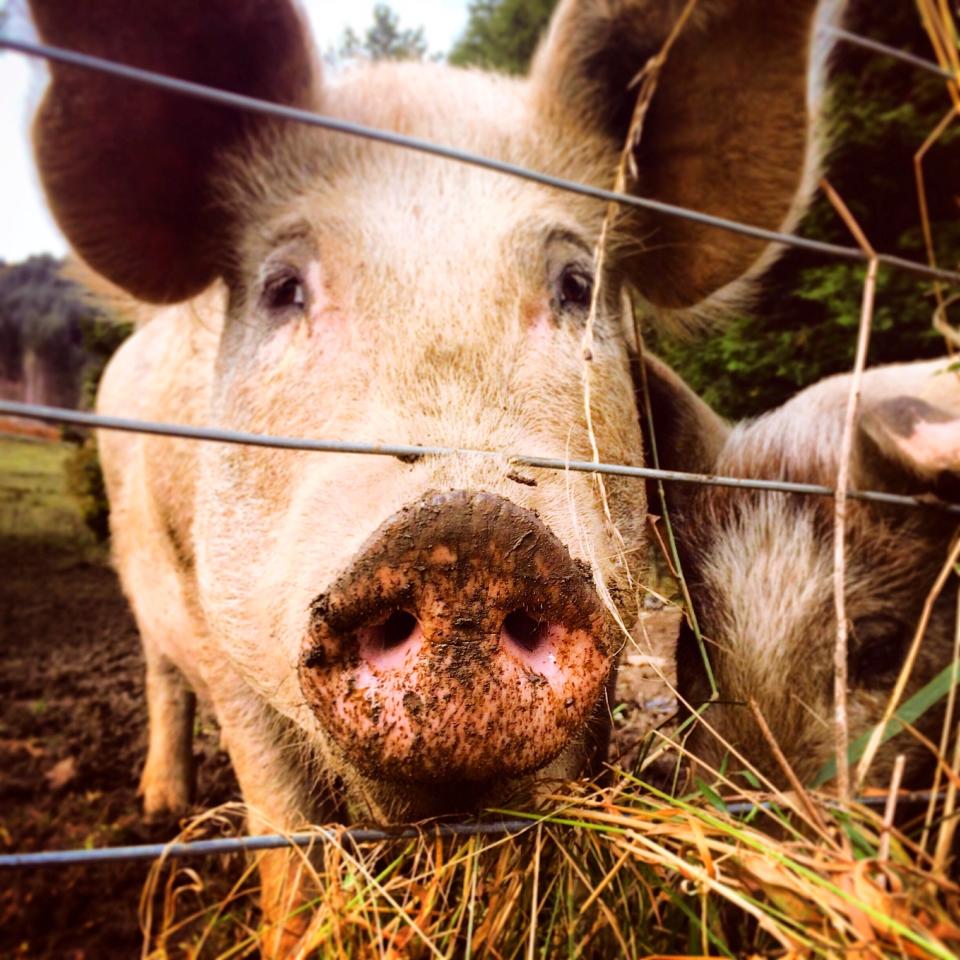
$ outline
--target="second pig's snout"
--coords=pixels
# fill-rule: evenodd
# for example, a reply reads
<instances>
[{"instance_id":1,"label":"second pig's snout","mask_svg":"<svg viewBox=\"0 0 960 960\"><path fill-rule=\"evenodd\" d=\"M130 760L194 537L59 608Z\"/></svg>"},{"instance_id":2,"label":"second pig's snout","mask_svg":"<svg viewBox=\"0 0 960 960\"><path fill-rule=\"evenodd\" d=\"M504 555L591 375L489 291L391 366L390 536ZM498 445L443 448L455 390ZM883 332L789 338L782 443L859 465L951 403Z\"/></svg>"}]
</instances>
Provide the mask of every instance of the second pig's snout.
<instances>
[{"instance_id":1,"label":"second pig's snout","mask_svg":"<svg viewBox=\"0 0 960 960\"><path fill-rule=\"evenodd\" d=\"M536 514L496 495L465 491L426 495L386 521L366 543L349 569L313 604L311 626L300 665L301 685L309 705L341 748L359 765L404 780L480 779L535 770L556 756L589 716L602 694L612 663L605 613L585 565L577 562Z\"/></svg>"}]
</instances>

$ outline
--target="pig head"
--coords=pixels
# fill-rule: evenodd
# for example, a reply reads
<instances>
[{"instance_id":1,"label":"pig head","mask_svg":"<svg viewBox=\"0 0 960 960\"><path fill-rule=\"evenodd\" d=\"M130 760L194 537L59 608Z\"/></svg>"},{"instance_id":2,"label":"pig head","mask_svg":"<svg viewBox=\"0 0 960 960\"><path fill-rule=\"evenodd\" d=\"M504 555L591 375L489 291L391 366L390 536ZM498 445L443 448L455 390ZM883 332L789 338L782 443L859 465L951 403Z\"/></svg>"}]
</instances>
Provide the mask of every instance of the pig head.
<instances>
[{"instance_id":1,"label":"pig head","mask_svg":"<svg viewBox=\"0 0 960 960\"><path fill-rule=\"evenodd\" d=\"M256 829L342 814L386 820L462 810L527 796L543 778L574 775L602 755L616 654L636 616L642 564L643 490L635 482L513 466L510 451L574 459L644 462L629 357L632 332L620 310L627 290L667 319L736 297L741 282L770 257L763 242L626 207L615 215L601 277L593 258L607 206L587 198L377 143L219 107L56 64L34 131L38 163L52 209L82 259L108 281L159 308L114 358L99 394L101 412L288 435L503 450L500 460L463 454L394 460L101 434L116 561L146 644L151 734L142 788L148 813L183 807L189 793L191 687L212 700ZM284 0L140 3L34 1L40 34L52 42L258 97L459 147L598 186L611 187L634 106L633 78L669 36L683 3L567 1L560 5L528 78L514 79L431 64L371 64L321 79L296 10ZM814 170L807 82L815 2L702 2L669 54L636 151L638 194L771 228L790 227ZM582 342L592 300L597 308L588 360Z\"/></svg>"},{"instance_id":2,"label":"pig head","mask_svg":"<svg viewBox=\"0 0 960 960\"><path fill-rule=\"evenodd\" d=\"M709 770L738 771L744 764L734 756L723 759L731 747L778 785L789 784L747 704L755 699L794 772L807 784L818 782L835 754L833 727L833 660L837 626L832 596L834 503L830 498L716 488L692 489L675 485L666 494L705 650L686 624L680 634L677 665L679 694L691 710L709 704L685 744ZM846 604L849 621L848 710L852 742L880 722L919 623L924 604L948 556L957 523L940 511L852 500L846 504ZM660 461L665 467L835 486L850 377L824 379L769 414L730 428L657 360L647 361ZM865 373L851 471L851 488L956 499L960 452L960 383L945 359L879 367ZM952 659L957 599L947 589L936 602L905 692L905 699L935 677ZM922 739L903 732L883 745L869 771L870 782L888 786L896 754L907 755L906 782L921 782L935 760ZM944 712L932 708L916 722L927 742L939 743ZM691 442L679 446L670 430L681 422ZM704 655L708 658L717 690L714 696Z\"/></svg>"}]
</instances>

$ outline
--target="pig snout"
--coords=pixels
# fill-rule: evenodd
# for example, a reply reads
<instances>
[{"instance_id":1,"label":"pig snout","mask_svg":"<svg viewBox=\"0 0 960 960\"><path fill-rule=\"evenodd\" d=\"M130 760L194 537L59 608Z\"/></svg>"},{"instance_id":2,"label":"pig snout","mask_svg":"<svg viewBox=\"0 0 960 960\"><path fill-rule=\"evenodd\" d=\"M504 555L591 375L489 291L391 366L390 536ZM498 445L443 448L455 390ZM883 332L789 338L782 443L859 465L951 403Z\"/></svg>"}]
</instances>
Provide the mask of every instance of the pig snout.
<instances>
[{"instance_id":1,"label":"pig snout","mask_svg":"<svg viewBox=\"0 0 960 960\"><path fill-rule=\"evenodd\" d=\"M350 762L371 777L408 782L478 781L533 772L557 756L597 708L612 668L613 636L586 564L573 560L566 548L535 513L493 494L458 491L424 496L385 521L361 549L348 570L312 605L310 629L300 660L300 684L306 699L325 731Z\"/></svg>"}]
</instances>

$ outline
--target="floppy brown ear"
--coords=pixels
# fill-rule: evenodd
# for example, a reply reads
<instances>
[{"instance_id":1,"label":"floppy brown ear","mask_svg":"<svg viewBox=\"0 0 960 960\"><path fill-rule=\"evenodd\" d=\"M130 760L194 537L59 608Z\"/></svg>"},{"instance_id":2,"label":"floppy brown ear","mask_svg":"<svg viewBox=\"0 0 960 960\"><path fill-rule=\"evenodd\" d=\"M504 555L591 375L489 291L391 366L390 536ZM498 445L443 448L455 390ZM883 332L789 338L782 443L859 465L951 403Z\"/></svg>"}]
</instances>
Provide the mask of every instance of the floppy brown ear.
<instances>
[{"instance_id":1,"label":"floppy brown ear","mask_svg":"<svg viewBox=\"0 0 960 960\"><path fill-rule=\"evenodd\" d=\"M712 473L730 430L729 425L718 415L665 363L646 352L643 357L634 361L638 366L635 376L637 395L648 465L656 465L661 469L693 473ZM687 484L666 481L664 488L668 506L672 509L680 506L684 497L692 488ZM655 481L647 484L648 503L652 512L660 512L660 500ZM655 442L656 461L653 454Z\"/></svg>"},{"instance_id":2,"label":"floppy brown ear","mask_svg":"<svg viewBox=\"0 0 960 960\"><path fill-rule=\"evenodd\" d=\"M789 229L809 190L815 164L808 104L808 76L816 0L700 0L668 55L646 118L636 158L639 174L631 188L635 194L770 229ZM685 6L684 0L563 0L535 62L533 73L541 110L623 145L638 94L630 82L664 43ZM695 306L750 271L768 248L766 243L672 217L641 211L627 214L626 230L637 240L622 262L643 295L656 307L677 311Z\"/></svg>"},{"instance_id":3,"label":"floppy brown ear","mask_svg":"<svg viewBox=\"0 0 960 960\"><path fill-rule=\"evenodd\" d=\"M51 64L52 81L34 123L34 146L42 181L55 218L80 256L95 270L139 298L156 302L171 302L189 297L209 284L221 270L218 256L227 216L215 206L213 187L216 159L238 142L254 120L244 113L67 65ZM41 37L49 43L177 77L289 105L306 104L313 82L312 56L296 11L287 0L137 0L85 0L80 4L57 0L31 0L31 8Z\"/></svg>"},{"instance_id":4,"label":"floppy brown ear","mask_svg":"<svg viewBox=\"0 0 960 960\"><path fill-rule=\"evenodd\" d=\"M896 488L901 492L935 491L956 498L960 473L960 380L957 373L948 371L946 361L892 367L889 383L884 383L885 395L865 397L859 423L861 438L861 469L868 472L872 481L885 488Z\"/></svg>"}]
</instances>

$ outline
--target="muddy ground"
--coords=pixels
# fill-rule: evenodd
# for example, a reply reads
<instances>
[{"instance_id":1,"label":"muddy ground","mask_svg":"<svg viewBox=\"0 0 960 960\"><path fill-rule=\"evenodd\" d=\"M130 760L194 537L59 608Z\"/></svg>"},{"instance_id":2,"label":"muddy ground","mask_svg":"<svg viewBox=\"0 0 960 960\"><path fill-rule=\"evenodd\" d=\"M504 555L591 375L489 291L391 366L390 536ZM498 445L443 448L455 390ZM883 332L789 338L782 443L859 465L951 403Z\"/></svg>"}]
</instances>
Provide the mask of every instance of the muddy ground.
<instances>
[{"instance_id":1,"label":"muddy ground","mask_svg":"<svg viewBox=\"0 0 960 960\"><path fill-rule=\"evenodd\" d=\"M58 486L62 451L55 445L0 439L0 852L164 842L178 833L176 822L147 826L140 817L135 788L147 741L141 652L135 626L103 548L85 534ZM123 958L139 956L141 945L137 906L150 864L134 862L82 867L0 871L0 957ZM626 650L613 752L629 759L647 728L668 718L674 708L645 653ZM201 711L197 732L198 789L196 813L239 796L211 716ZM656 664L667 666L675 634L675 616L652 611L646 621Z\"/></svg>"},{"instance_id":2,"label":"muddy ground","mask_svg":"<svg viewBox=\"0 0 960 960\"><path fill-rule=\"evenodd\" d=\"M70 549L0 536L0 710L0 847L5 852L165 841L177 833L175 823L146 826L139 815L135 787L146 744L142 662L136 630L113 573L102 559L77 557ZM136 904L148 871L144 863L0 873L0 956L86 958L139 956L140 944ZM212 723L201 719L196 749L199 761L199 805L214 805L236 797L236 786Z\"/></svg>"}]
</instances>

